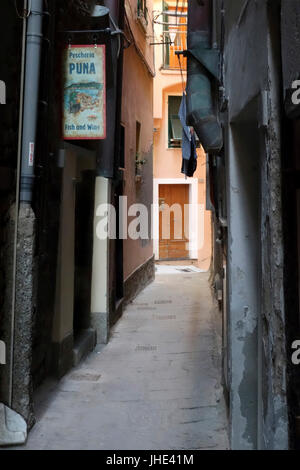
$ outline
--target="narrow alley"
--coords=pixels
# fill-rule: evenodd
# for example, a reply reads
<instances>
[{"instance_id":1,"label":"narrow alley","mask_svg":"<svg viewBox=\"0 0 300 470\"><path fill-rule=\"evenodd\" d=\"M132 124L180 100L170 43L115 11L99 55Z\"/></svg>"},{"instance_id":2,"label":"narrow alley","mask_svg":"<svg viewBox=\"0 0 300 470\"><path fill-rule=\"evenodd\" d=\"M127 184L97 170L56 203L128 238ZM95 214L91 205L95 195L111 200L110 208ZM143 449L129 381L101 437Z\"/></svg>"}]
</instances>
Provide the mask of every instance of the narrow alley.
<instances>
[{"instance_id":1,"label":"narrow alley","mask_svg":"<svg viewBox=\"0 0 300 470\"><path fill-rule=\"evenodd\" d=\"M104 453L137 456L141 464L143 454L167 457L157 464L182 464L181 454L191 454L202 463L200 450L269 451L300 450L300 0L0 0L0 240L0 450L100 450L97 464L112 465Z\"/></svg>"},{"instance_id":2,"label":"narrow alley","mask_svg":"<svg viewBox=\"0 0 300 470\"><path fill-rule=\"evenodd\" d=\"M27 445L21 449L70 449L143 450L150 449L182 450L205 449L228 449L225 406L220 381L221 375L219 349L218 314L213 305L207 275L192 266L157 266L156 280L145 289L127 308L122 318L115 327L109 345L100 347L59 382L45 383L36 398L37 423L29 435Z\"/></svg>"}]
</instances>

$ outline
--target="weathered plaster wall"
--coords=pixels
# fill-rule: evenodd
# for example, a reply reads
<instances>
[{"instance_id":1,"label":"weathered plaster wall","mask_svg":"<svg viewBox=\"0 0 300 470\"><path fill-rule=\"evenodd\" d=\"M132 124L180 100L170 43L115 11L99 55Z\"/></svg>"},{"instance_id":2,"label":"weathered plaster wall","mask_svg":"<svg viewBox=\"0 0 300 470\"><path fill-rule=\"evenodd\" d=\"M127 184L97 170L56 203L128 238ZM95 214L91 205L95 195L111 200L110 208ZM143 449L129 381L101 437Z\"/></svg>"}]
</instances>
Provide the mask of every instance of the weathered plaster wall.
<instances>
[{"instance_id":1,"label":"weathered plaster wall","mask_svg":"<svg viewBox=\"0 0 300 470\"><path fill-rule=\"evenodd\" d=\"M231 122L259 92L267 86L267 60L266 37L267 18L266 13L265 0L252 1L238 0L233 1L229 0L225 0L226 43L225 54L225 78L226 92L230 103L229 112L229 118Z\"/></svg>"},{"instance_id":2,"label":"weathered plaster wall","mask_svg":"<svg viewBox=\"0 0 300 470\"><path fill-rule=\"evenodd\" d=\"M147 68L154 73L154 61L153 46L149 46L153 35L152 20L153 0L147 0L148 15L147 18L147 24L142 20L138 19L138 13L137 9L138 3L136 0L125 0L126 22L130 29L130 34L132 34L134 38L134 43L133 45L139 57L139 60L142 61Z\"/></svg>"},{"instance_id":3,"label":"weathered plaster wall","mask_svg":"<svg viewBox=\"0 0 300 470\"><path fill-rule=\"evenodd\" d=\"M283 291L283 249L281 193L280 89L280 34L278 28L280 17L278 2L225 0L225 74L226 94L229 100L229 122L234 135L235 145L229 148L228 160L232 163L228 173L229 226L229 268L228 272L229 292L230 357L231 407L231 436L233 448L255 448L284 449L288 447L288 428L286 394L286 362L285 323ZM260 182L259 225L256 229L252 217L246 222L256 197L243 179L243 174L238 167L253 163L258 159ZM245 188L247 198L238 212L232 201L240 205ZM247 301L249 289L254 287L257 276L260 282ZM259 244L251 255L256 243L250 239L259 234ZM241 334L239 326L250 327L247 335ZM255 264L255 258L259 267L257 275L251 271ZM248 125L243 131L243 123ZM241 293L241 304L238 299Z\"/></svg>"},{"instance_id":4,"label":"weathered plaster wall","mask_svg":"<svg viewBox=\"0 0 300 470\"><path fill-rule=\"evenodd\" d=\"M229 345L230 351L230 419L232 448L237 449L251 449L255 448L257 437L257 427L258 405L257 397L258 383L257 371L258 367L257 348L258 336L257 331L258 325L259 305L260 224L259 217L260 194L259 187L259 158L257 145L251 147L252 139L257 138L257 129L254 122L250 122L235 125L231 130L229 152L227 162L230 187L228 198L228 219L229 225L228 248L228 278L229 326L230 338Z\"/></svg>"},{"instance_id":5,"label":"weathered plaster wall","mask_svg":"<svg viewBox=\"0 0 300 470\"><path fill-rule=\"evenodd\" d=\"M280 67L281 69L280 2L272 1L268 6L269 31L268 36L268 85L269 93L267 106L268 110L268 125L265 136L266 148L265 154L262 154L262 201L262 285L263 293L262 314L262 332L263 340L262 357L263 365L262 369L263 383L262 391L263 403L262 409L263 415L263 438L265 447L271 449L288 449L289 442L286 371L288 359L288 353L286 341L286 320L284 304L284 289L283 280L284 274L282 204L282 134L281 123L282 111L281 106L282 100Z\"/></svg>"},{"instance_id":6,"label":"weathered plaster wall","mask_svg":"<svg viewBox=\"0 0 300 470\"><path fill-rule=\"evenodd\" d=\"M300 283L299 268L300 239L299 234L299 190L296 183L297 179L296 172L300 170L299 146L300 131L299 122L299 105L293 105L291 95L295 90L291 89L293 81L300 79L300 58L299 54L300 42L300 3L296 0L282 0L281 39L283 79L283 93L286 115L284 121L284 131L282 135L284 144L283 153L283 174L284 204L283 208L285 247L285 291L287 335L288 352L292 343L300 337L299 309L295 307L299 304ZM290 434L291 448L300 448L298 420L300 399L300 381L299 366L294 364L290 361L288 367L289 408L290 424Z\"/></svg>"}]
</instances>

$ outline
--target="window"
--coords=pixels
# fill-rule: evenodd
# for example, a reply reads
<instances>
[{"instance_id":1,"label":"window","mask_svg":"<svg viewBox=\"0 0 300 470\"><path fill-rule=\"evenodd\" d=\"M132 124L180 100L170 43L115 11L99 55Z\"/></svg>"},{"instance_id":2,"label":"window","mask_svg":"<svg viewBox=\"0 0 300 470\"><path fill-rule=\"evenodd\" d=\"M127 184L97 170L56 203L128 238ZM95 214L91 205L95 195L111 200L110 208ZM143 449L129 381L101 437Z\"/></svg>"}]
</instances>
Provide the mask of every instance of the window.
<instances>
[{"instance_id":1,"label":"window","mask_svg":"<svg viewBox=\"0 0 300 470\"><path fill-rule=\"evenodd\" d=\"M168 148L181 148L182 136L182 126L178 115L180 107L181 101L181 96L169 96L168 99Z\"/></svg>"},{"instance_id":2,"label":"window","mask_svg":"<svg viewBox=\"0 0 300 470\"><path fill-rule=\"evenodd\" d=\"M187 49L187 8L181 7L176 8L175 6L171 6L165 1L163 1L163 67L167 69L180 69L180 63L183 70L186 70L186 58L180 55L180 62L176 53L178 51L183 51Z\"/></svg>"},{"instance_id":3,"label":"window","mask_svg":"<svg viewBox=\"0 0 300 470\"><path fill-rule=\"evenodd\" d=\"M137 5L137 15L140 20L146 25L148 25L148 16L147 1L145 0L138 0Z\"/></svg>"}]
</instances>

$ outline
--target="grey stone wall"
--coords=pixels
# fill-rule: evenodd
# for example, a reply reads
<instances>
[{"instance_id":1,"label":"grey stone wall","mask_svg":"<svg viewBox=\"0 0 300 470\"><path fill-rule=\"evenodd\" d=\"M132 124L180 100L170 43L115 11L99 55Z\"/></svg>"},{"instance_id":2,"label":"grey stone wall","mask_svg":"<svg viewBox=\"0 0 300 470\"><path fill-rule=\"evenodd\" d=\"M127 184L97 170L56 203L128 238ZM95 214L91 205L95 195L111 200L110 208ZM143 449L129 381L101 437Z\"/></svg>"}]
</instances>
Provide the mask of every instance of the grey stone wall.
<instances>
[{"instance_id":1,"label":"grey stone wall","mask_svg":"<svg viewBox=\"0 0 300 470\"><path fill-rule=\"evenodd\" d=\"M1 234L1 265L2 273L0 317L0 337L5 342L7 354L5 366L0 366L0 402L4 402L7 406L10 401L10 367L11 361L10 352L11 348L12 308L13 279L14 241L15 225L16 215L15 204L12 203L10 208L2 215Z\"/></svg>"},{"instance_id":2,"label":"grey stone wall","mask_svg":"<svg viewBox=\"0 0 300 470\"><path fill-rule=\"evenodd\" d=\"M15 323L14 347L13 364L13 398L12 405L13 409L23 416L30 428L34 423L32 396L33 387L32 376L32 359L33 337L36 309L36 286L37 288L36 271L35 237L36 231L36 217L31 207L26 204L21 204L19 212L18 225L18 237L17 254L16 277Z\"/></svg>"}]
</instances>

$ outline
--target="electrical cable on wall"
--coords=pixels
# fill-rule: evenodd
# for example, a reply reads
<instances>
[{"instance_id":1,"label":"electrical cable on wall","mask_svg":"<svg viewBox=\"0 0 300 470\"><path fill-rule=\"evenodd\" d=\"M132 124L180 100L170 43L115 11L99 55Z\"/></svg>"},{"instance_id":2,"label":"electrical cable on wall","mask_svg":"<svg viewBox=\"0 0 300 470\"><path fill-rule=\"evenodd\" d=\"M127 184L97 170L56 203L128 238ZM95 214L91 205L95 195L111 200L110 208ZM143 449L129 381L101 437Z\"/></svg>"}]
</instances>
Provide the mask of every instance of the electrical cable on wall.
<instances>
[{"instance_id":1,"label":"electrical cable on wall","mask_svg":"<svg viewBox=\"0 0 300 470\"><path fill-rule=\"evenodd\" d=\"M16 13L18 18L23 19L25 19L29 17L31 12L31 8L32 0L28 0L28 2L26 6L27 7L23 9L23 14L20 13L18 8L17 1L18 0L14 0L15 7Z\"/></svg>"},{"instance_id":2,"label":"electrical cable on wall","mask_svg":"<svg viewBox=\"0 0 300 470\"><path fill-rule=\"evenodd\" d=\"M183 69L181 61L181 56L179 53L177 56L179 64L180 71L181 77L182 86L183 94L186 94L186 86L183 74Z\"/></svg>"}]
</instances>

